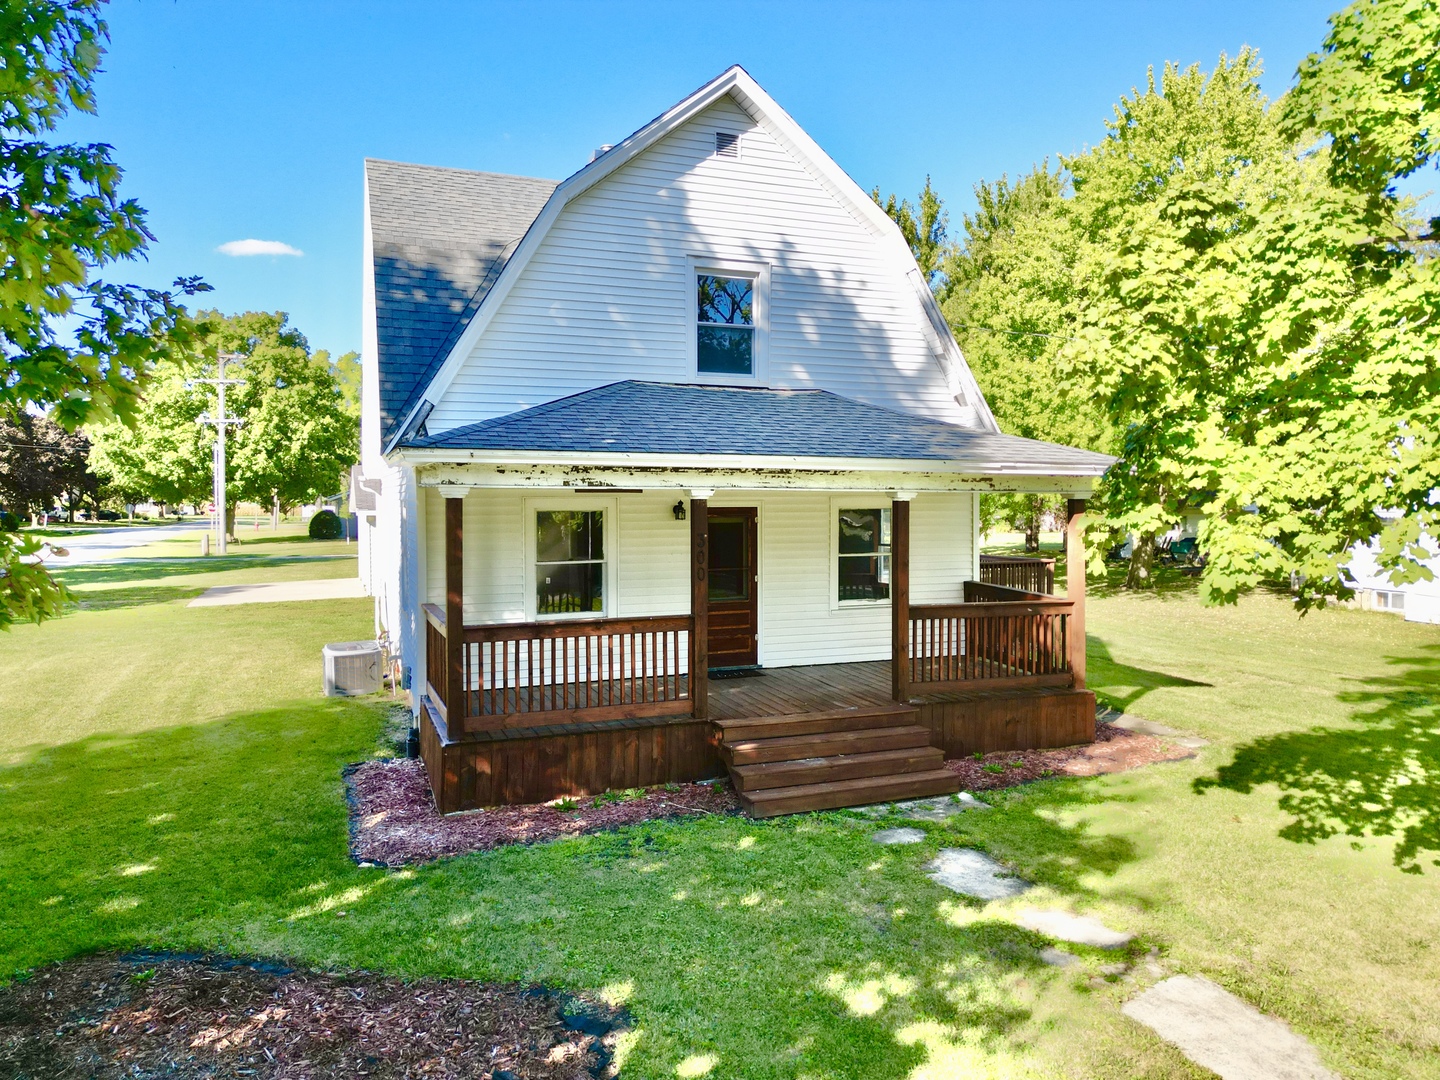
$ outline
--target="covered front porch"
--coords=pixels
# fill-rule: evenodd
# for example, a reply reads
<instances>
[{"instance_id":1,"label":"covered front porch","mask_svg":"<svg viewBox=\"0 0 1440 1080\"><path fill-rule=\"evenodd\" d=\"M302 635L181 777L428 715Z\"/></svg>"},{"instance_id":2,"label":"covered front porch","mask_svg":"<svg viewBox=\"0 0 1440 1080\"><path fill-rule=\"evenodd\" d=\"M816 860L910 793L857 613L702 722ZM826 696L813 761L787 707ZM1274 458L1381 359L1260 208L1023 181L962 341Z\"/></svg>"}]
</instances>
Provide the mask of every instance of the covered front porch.
<instances>
[{"instance_id":1,"label":"covered front porch","mask_svg":"<svg viewBox=\"0 0 1440 1080\"><path fill-rule=\"evenodd\" d=\"M896 491L890 501L887 580L890 660L780 666L715 664L713 646L733 650L733 613L713 601L709 492L692 492L684 504L689 532L689 610L670 614L464 624L464 491L444 488L444 604L424 604L425 670L421 707L422 753L442 812L722 776L728 767L739 789L748 750L736 751L737 739L789 738L796 761L811 763L810 782L832 777L824 806L925 791L903 783L881 787L855 776L883 760L906 758L908 770L936 781L935 760L980 752L1071 745L1094 738L1094 698L1084 687L1084 576L1062 597L1053 596L1054 568L1049 560L977 556L978 578L956 582L957 602L911 604L911 494ZM1084 500L1071 500L1067 541L1071 565L1085 565L1081 536ZM924 764L905 755L918 742L936 751ZM784 767L773 751L755 758L772 771Z\"/></svg>"}]
</instances>

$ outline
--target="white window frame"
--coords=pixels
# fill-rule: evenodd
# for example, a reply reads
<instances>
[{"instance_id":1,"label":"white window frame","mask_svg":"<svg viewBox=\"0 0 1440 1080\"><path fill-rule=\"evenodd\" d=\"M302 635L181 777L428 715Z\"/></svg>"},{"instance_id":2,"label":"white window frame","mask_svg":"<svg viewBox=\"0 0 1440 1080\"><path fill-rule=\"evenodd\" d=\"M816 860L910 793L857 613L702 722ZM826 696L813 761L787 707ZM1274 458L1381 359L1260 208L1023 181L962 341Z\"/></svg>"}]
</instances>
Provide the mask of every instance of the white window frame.
<instances>
[{"instance_id":1,"label":"white window frame","mask_svg":"<svg viewBox=\"0 0 1440 1080\"><path fill-rule=\"evenodd\" d=\"M722 385L763 385L766 380L769 324L770 268L764 263L691 254L686 261L687 268L685 309L687 334L686 344L689 376L695 382ZM750 278L754 283L753 291L752 372L748 375L729 373L703 373L698 370L698 333L699 329L697 283L698 276L706 274L729 278Z\"/></svg>"},{"instance_id":2,"label":"white window frame","mask_svg":"<svg viewBox=\"0 0 1440 1080\"><path fill-rule=\"evenodd\" d=\"M569 497L528 497L522 500L522 535L524 539L525 603L526 620L532 622L583 621L613 617L618 608L617 598L619 525L618 516L618 500L614 498L573 495ZM602 588L603 609L599 612L552 613L538 614L536 601L538 541L535 516L541 511L601 511L604 549Z\"/></svg>"},{"instance_id":3,"label":"white window frame","mask_svg":"<svg viewBox=\"0 0 1440 1080\"><path fill-rule=\"evenodd\" d=\"M892 499L888 491L870 493L863 492L847 495L835 495L830 498L829 555L828 590L829 604L831 611L884 607L889 608L892 598L840 600L839 595L839 514L843 509L868 509L877 508L888 512L893 510ZM891 584L893 589L893 522L892 518Z\"/></svg>"}]
</instances>

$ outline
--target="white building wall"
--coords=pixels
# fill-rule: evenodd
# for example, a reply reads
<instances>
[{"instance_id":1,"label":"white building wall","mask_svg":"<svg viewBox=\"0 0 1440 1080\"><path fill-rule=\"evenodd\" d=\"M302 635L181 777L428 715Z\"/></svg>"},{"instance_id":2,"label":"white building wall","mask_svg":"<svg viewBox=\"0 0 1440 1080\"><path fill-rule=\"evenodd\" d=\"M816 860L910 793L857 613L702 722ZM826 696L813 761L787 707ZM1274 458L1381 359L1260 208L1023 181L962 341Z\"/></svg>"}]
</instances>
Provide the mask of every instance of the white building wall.
<instances>
[{"instance_id":1,"label":"white building wall","mask_svg":"<svg viewBox=\"0 0 1440 1080\"><path fill-rule=\"evenodd\" d=\"M848 509L888 505L888 494L870 492L844 496L805 492L725 492L712 499L711 506L756 506L760 603L760 663L774 667L890 658L890 608L887 602L839 608L832 604L832 516L842 502ZM607 529L608 556L615 561L610 613L616 617L683 614L689 611L689 524L673 519L674 492L612 495L616 518ZM476 490L466 496L464 515L464 606L466 623L519 622L528 619L526 560L531 557L526 491ZM964 580L978 576L972 494L921 494L912 502L911 595L913 604L960 602ZM425 489L427 601L444 605L443 499L434 489ZM565 494L578 510L590 506L585 495Z\"/></svg>"},{"instance_id":2,"label":"white building wall","mask_svg":"<svg viewBox=\"0 0 1440 1080\"><path fill-rule=\"evenodd\" d=\"M432 434L624 379L697 382L693 358L695 328L694 261L767 266L770 284L761 328L764 376L756 385L824 388L849 397L955 423L975 423L975 409L958 405L924 334L925 317L910 282L896 269L877 237L769 132L727 96L576 199L563 211L426 423ZM739 160L713 156L717 130L741 135Z\"/></svg>"}]
</instances>

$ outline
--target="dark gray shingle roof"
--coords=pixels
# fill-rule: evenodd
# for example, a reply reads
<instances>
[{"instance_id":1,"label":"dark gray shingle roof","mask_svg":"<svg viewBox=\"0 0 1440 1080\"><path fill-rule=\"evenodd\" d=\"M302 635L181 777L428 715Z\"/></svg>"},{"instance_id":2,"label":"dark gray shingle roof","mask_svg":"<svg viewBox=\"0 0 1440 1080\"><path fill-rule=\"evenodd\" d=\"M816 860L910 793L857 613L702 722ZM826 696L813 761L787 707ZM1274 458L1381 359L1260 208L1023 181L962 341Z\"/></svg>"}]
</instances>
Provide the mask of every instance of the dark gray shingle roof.
<instances>
[{"instance_id":1,"label":"dark gray shingle roof","mask_svg":"<svg viewBox=\"0 0 1440 1080\"><path fill-rule=\"evenodd\" d=\"M1114 459L1105 455L1014 436L976 431L855 401L823 390L775 390L684 384L629 381L613 383L497 418L409 442L415 448L654 454L696 454L928 460L960 463L978 473L1019 472L1073 476L1100 475Z\"/></svg>"},{"instance_id":2,"label":"dark gray shingle roof","mask_svg":"<svg viewBox=\"0 0 1440 1080\"><path fill-rule=\"evenodd\" d=\"M387 442L441 364L519 242L556 187L556 181L368 159L365 163L373 246L382 437Z\"/></svg>"}]
</instances>

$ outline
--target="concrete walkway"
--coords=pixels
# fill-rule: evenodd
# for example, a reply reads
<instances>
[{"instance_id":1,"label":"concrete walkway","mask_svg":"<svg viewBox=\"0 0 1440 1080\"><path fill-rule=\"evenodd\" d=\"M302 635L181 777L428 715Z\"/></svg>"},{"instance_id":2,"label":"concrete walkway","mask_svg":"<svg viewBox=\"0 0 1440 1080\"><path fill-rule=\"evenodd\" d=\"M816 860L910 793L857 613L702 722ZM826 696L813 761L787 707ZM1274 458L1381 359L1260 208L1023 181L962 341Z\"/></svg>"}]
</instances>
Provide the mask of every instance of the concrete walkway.
<instances>
[{"instance_id":1,"label":"concrete walkway","mask_svg":"<svg viewBox=\"0 0 1440 1080\"><path fill-rule=\"evenodd\" d=\"M66 556L50 554L44 560L47 566L57 568L102 562L123 561L126 557L122 552L158 541L193 536L198 544L199 536L210 527L206 521L191 521L167 525L127 527L86 531L77 530L73 535L56 537L41 537L48 543L65 550ZM55 528L66 528L64 524L56 523Z\"/></svg>"},{"instance_id":2,"label":"concrete walkway","mask_svg":"<svg viewBox=\"0 0 1440 1080\"><path fill-rule=\"evenodd\" d=\"M362 585L358 578L338 578L321 580L262 583L212 587L186 605L190 607L216 606L239 604L359 598L365 596Z\"/></svg>"}]
</instances>

